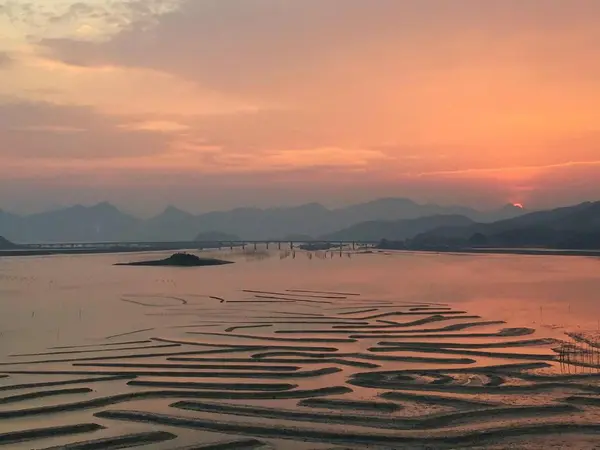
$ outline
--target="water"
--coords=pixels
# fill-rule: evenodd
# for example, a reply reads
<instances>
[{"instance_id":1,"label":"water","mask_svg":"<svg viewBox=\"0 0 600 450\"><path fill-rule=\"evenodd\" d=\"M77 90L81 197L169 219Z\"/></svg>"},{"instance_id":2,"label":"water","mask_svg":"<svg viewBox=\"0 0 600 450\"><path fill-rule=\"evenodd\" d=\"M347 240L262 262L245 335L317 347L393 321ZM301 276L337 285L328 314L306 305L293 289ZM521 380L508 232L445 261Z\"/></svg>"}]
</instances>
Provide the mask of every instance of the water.
<instances>
[{"instance_id":1,"label":"water","mask_svg":"<svg viewBox=\"0 0 600 450\"><path fill-rule=\"evenodd\" d=\"M280 260L280 252L274 252L267 258L253 257L222 251L212 255L235 260L236 264L218 267L183 269L179 268L117 267L111 264L133 260L158 258L164 255L94 255L0 259L0 296L2 300L0 356L14 351L36 350L40 345L76 343L117 333L160 325L164 319L140 314L139 308L119 300L125 295L206 295L232 299L243 298L242 289L267 290L303 289L359 292L365 297L423 302L444 302L483 316L506 320L515 326L552 326L560 329L598 329L600 314L600 259L595 258L488 255L395 254L391 255L367 254L331 258L329 252L327 259L309 258L303 252ZM212 303L209 299L198 299L203 304Z\"/></svg>"},{"instance_id":2,"label":"water","mask_svg":"<svg viewBox=\"0 0 600 450\"><path fill-rule=\"evenodd\" d=\"M292 253L260 249L256 252L222 250L207 255L235 261L233 265L193 268L113 266L118 262L163 258L166 254L89 255L21 258L0 258L0 359L8 372L36 371L0 379L0 386L83 379L82 383L46 389L84 388L94 392L56 393L57 397L19 399L0 406L0 434L15 431L92 422L107 429L36 440L40 447L148 432L150 427L136 422L134 417L97 417L92 414L120 409L211 421L212 425L194 429L154 417L154 427L172 435L155 436L154 448L171 448L192 443L254 438L278 448L330 448L349 443L325 434L326 430L370 436L435 437L437 432L403 431L402 421L439 416L466 409L458 400L482 400L485 408L532 407L547 409L509 410L505 419L465 420L435 423L442 436L456 435L461 448L477 445L468 432L528 424L539 425L545 432L532 432L526 443L513 436L523 446L542 448L549 443L545 427L554 422L596 423L595 407L579 407L563 399L581 391L525 387L523 392L495 391L494 386L528 386L539 383L520 374L564 375L564 367L553 360L558 339L567 341L566 331L593 334L600 330L600 259L580 257L395 253ZM198 389L198 385L178 388L178 383L260 384L259 389L307 390L341 388L353 391L324 394L322 398L400 404L396 412L362 411L360 405L319 407L300 404L302 397L243 398L239 399L147 398L65 411L45 410L14 418L14 410L63 404L149 390ZM511 372L476 372L475 367L531 363L545 365ZM108 374L131 374L149 385L126 385L127 381L84 381ZM404 371L401 391L386 378L376 378L377 371ZM579 367L567 372L584 376L587 384L596 382L596 370ZM224 432L222 421L235 425L251 424L250 431ZM587 442L577 430L567 442L586 449ZM255 427L267 422L286 435L271 435ZM289 430L298 426L313 442L306 445ZM5 396L36 392L47 388L8 389ZM388 391L417 394L416 398L381 397ZM411 446L443 447L442 442L414 441ZM192 409L168 406L180 400L196 402ZM408 326L401 324L442 315L442 319ZM343 427L322 424L336 421L332 414L346 417ZM229 412L207 404L222 401L232 405ZM300 411L330 415L300 418L293 415ZM246 367L245 373L259 372L264 377L235 377ZM289 411L289 417L270 417L270 410ZM530 343L511 347L503 343L525 340ZM15 447L32 448L30 442L18 441ZM513 329L507 336L496 335L503 328ZM272 369L259 360L264 352ZM322 352L323 362L309 360ZM156 382L176 383L162 389ZM465 328L439 330L465 323ZM450 405L438 397L451 395ZM442 384L428 384L441 375ZM376 416L382 425L370 428ZM327 353L341 354L336 362ZM483 445L496 446L494 438ZM424 394L438 398L427 402ZM279 350L270 347L303 347ZM222 353L203 354L206 349Z\"/></svg>"}]
</instances>

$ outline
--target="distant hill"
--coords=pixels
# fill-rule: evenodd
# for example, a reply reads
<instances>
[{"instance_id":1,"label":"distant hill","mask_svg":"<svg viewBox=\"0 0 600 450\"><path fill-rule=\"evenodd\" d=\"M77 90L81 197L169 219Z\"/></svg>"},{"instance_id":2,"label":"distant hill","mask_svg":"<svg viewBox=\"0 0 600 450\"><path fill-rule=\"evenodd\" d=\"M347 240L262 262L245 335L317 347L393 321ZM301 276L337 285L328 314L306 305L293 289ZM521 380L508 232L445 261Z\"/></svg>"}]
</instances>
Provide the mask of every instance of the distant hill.
<instances>
[{"instance_id":1,"label":"distant hill","mask_svg":"<svg viewBox=\"0 0 600 450\"><path fill-rule=\"evenodd\" d=\"M539 247L554 248L591 249L600 248L600 202L587 202L578 205L531 213L518 217L486 224L479 223L466 226L447 226L434 229L417 235L411 242L411 247L418 248L441 246L456 246L517 247Z\"/></svg>"},{"instance_id":2,"label":"distant hill","mask_svg":"<svg viewBox=\"0 0 600 450\"><path fill-rule=\"evenodd\" d=\"M18 247L16 244L14 244L1 236L0 237L0 250L5 250L14 249Z\"/></svg>"},{"instance_id":3,"label":"distant hill","mask_svg":"<svg viewBox=\"0 0 600 450\"><path fill-rule=\"evenodd\" d=\"M403 240L412 238L420 233L447 226L455 226L459 227L473 225L474 221L466 217L459 215L435 215L414 219L394 221L372 221L362 222L334 233L323 236L323 239L330 240L349 240L378 241L383 239L390 240Z\"/></svg>"},{"instance_id":4,"label":"distant hill","mask_svg":"<svg viewBox=\"0 0 600 450\"><path fill-rule=\"evenodd\" d=\"M506 205L498 209L487 211L479 211L472 208L461 206L443 206L435 204L420 204L406 198L383 198L380 199L335 210L341 217L344 225L355 224L369 220L404 220L437 215L461 215L478 222L490 222L514 217L524 214L524 210L513 205Z\"/></svg>"},{"instance_id":5,"label":"distant hill","mask_svg":"<svg viewBox=\"0 0 600 450\"><path fill-rule=\"evenodd\" d=\"M239 236L231 234L215 231L209 231L207 232L202 232L197 235L195 239L196 242L225 242L240 241L241 239Z\"/></svg>"},{"instance_id":6,"label":"distant hill","mask_svg":"<svg viewBox=\"0 0 600 450\"><path fill-rule=\"evenodd\" d=\"M17 216L0 210L0 234L14 241L24 242L163 241L191 241L198 233L217 231L250 240L264 240L280 236L323 236L365 221L399 221L439 215L460 215L478 222L487 222L523 214L522 210L509 206L492 211L482 212L459 206L444 206L429 204L419 204L409 199L397 198L387 198L336 209L329 209L317 203L281 208L243 208L195 215L171 206L153 218L142 220L123 213L111 204L105 202L89 207L80 205L28 216Z\"/></svg>"},{"instance_id":7,"label":"distant hill","mask_svg":"<svg viewBox=\"0 0 600 450\"><path fill-rule=\"evenodd\" d=\"M138 239L145 241L182 241L191 240L193 236L197 233L199 229L196 224L196 216L173 206L168 206L165 210L158 215L142 222L135 234Z\"/></svg>"},{"instance_id":8,"label":"distant hill","mask_svg":"<svg viewBox=\"0 0 600 450\"><path fill-rule=\"evenodd\" d=\"M7 212L0 209L0 236L5 236L16 241L20 241L20 235L22 231L22 225L24 221L22 217Z\"/></svg>"},{"instance_id":9,"label":"distant hill","mask_svg":"<svg viewBox=\"0 0 600 450\"><path fill-rule=\"evenodd\" d=\"M100 203L91 207L87 207L79 205L68 208L29 216L20 218L18 230L5 230L2 222L0 232L12 239L22 242L78 242L101 241L115 241L123 239L131 234L140 222L137 218L127 215L108 203Z\"/></svg>"}]
</instances>

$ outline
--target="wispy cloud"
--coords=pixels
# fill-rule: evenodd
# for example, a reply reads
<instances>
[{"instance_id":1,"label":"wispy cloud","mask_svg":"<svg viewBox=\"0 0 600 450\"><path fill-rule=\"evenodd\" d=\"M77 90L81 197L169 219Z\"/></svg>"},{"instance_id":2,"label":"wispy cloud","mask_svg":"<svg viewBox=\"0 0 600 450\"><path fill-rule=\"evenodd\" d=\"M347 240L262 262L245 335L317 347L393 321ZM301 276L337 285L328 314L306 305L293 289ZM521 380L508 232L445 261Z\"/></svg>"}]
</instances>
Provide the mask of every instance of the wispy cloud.
<instances>
[{"instance_id":1,"label":"wispy cloud","mask_svg":"<svg viewBox=\"0 0 600 450\"><path fill-rule=\"evenodd\" d=\"M594 161L568 161L560 163L541 165L517 166L502 167L482 168L471 168L452 170L445 170L425 172L417 174L421 177L456 176L477 176L498 174L511 177L510 176L517 174L537 174L546 171L556 169L563 169L577 167L600 167L600 160Z\"/></svg>"},{"instance_id":2,"label":"wispy cloud","mask_svg":"<svg viewBox=\"0 0 600 450\"><path fill-rule=\"evenodd\" d=\"M123 122L121 118L102 115L88 107L60 105L40 102L26 102L13 100L4 103L0 102L0 139L2 146L0 157L18 161L43 168L53 161L59 166L69 160L81 160L92 169L96 161L117 156L139 157L143 155L154 155L164 153L171 141L168 134L150 130L136 131L122 129ZM0 164L0 172L4 169Z\"/></svg>"},{"instance_id":3,"label":"wispy cloud","mask_svg":"<svg viewBox=\"0 0 600 450\"><path fill-rule=\"evenodd\" d=\"M84 128L78 128L73 126L63 125L32 125L30 126L16 127L6 131L26 132L39 133L51 133L66 134L81 133L87 130Z\"/></svg>"},{"instance_id":4,"label":"wispy cloud","mask_svg":"<svg viewBox=\"0 0 600 450\"><path fill-rule=\"evenodd\" d=\"M8 0L0 4L0 18L4 18L11 27L7 31L13 36L21 35L34 42L40 39L58 37L71 37L81 39L104 39L121 31L134 23L140 26L148 26L155 24L159 16L178 7L182 0L113 0L109 2L102 0L57 0L35 1Z\"/></svg>"},{"instance_id":5,"label":"wispy cloud","mask_svg":"<svg viewBox=\"0 0 600 450\"><path fill-rule=\"evenodd\" d=\"M190 129L190 126L183 124L171 121L163 120L164 121L157 120L153 121L148 121L132 123L123 124L118 127L125 130L138 131L153 131L169 133L175 133L185 131Z\"/></svg>"},{"instance_id":6,"label":"wispy cloud","mask_svg":"<svg viewBox=\"0 0 600 450\"><path fill-rule=\"evenodd\" d=\"M596 171L599 137L584 134L600 128L597 110L600 99L600 60L597 56L599 2L587 0L555 1L490 0L420 1L312 0L0 0L0 28L5 38L0 43L0 131L3 147L0 174L31 178L51 172L57 177L77 171L110 185L118 172L123 180L148 177L190 177L223 176L227 181L256 178L255 191L240 190L257 193L263 174L294 174L297 186L303 182L332 194L332 184L360 180L362 188L343 188L345 198L387 187L389 195L419 195L434 186L439 195L459 202L475 195L463 187L476 186L478 192L521 189L542 190L552 182L542 175L571 176L577 171L600 194L591 172ZM573 184L565 183L566 189L579 189ZM285 203L283 190L276 192Z\"/></svg>"}]
</instances>

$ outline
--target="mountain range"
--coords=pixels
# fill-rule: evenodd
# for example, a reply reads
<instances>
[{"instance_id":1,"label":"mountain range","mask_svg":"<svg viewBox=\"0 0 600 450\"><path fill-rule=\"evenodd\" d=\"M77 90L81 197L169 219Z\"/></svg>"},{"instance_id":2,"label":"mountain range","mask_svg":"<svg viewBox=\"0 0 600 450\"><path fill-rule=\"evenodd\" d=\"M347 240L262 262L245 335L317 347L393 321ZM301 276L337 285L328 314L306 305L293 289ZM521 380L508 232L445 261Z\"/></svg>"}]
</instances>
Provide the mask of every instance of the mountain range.
<instances>
[{"instance_id":1,"label":"mountain range","mask_svg":"<svg viewBox=\"0 0 600 450\"><path fill-rule=\"evenodd\" d=\"M339 231L324 236L325 239L332 241L338 240L343 241L377 241L383 239L395 241L400 240L410 239L422 233L444 227L465 227L477 223L467 217L460 215L433 215L411 219L388 221L368 221L359 223Z\"/></svg>"},{"instance_id":2,"label":"mountain range","mask_svg":"<svg viewBox=\"0 0 600 450\"><path fill-rule=\"evenodd\" d=\"M311 203L299 206L262 209L256 208L239 208L228 211L207 213L195 215L172 206L168 207L157 216L144 220L125 213L109 203L105 202L90 206L81 205L25 216L16 215L0 210L0 235L15 243L57 242L168 241L192 241L201 233L224 233L248 240L282 239L291 235L316 238L345 235L345 229L366 221L402 221L439 216L426 222L431 226L419 229L420 221L404 225L406 232L394 235L409 237L413 234L441 226L466 224L467 220L480 223L486 223L515 217L524 213L522 209L509 205L490 211L481 211L461 206L444 206L432 204L420 204L406 198L384 198L338 209L329 209L318 203Z\"/></svg>"},{"instance_id":3,"label":"mountain range","mask_svg":"<svg viewBox=\"0 0 600 450\"><path fill-rule=\"evenodd\" d=\"M425 231L416 235L406 245L411 248L431 248L444 246L463 247L493 247L502 248L537 247L561 249L600 249L600 202L586 202L574 206L564 207L545 211L533 212L516 217L491 223L473 223L465 226L445 225Z\"/></svg>"}]
</instances>

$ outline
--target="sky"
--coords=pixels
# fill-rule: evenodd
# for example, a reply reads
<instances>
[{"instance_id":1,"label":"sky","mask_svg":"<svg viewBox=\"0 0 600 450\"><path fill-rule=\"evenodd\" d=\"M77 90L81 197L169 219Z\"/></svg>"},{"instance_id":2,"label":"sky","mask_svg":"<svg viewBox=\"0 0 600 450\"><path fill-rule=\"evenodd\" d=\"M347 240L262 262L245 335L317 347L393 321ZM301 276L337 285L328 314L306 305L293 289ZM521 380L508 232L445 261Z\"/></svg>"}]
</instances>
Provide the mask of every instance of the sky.
<instances>
[{"instance_id":1,"label":"sky","mask_svg":"<svg viewBox=\"0 0 600 450\"><path fill-rule=\"evenodd\" d=\"M421 201L489 208L506 203L519 203L538 209L600 198L600 26L600 1L589 0L0 0L0 208L24 214L79 203L88 204L107 200L128 211L149 215L171 204L196 212L244 206L276 206L318 201L331 207L381 197L402 196Z\"/></svg>"}]
</instances>

